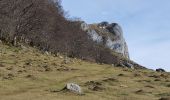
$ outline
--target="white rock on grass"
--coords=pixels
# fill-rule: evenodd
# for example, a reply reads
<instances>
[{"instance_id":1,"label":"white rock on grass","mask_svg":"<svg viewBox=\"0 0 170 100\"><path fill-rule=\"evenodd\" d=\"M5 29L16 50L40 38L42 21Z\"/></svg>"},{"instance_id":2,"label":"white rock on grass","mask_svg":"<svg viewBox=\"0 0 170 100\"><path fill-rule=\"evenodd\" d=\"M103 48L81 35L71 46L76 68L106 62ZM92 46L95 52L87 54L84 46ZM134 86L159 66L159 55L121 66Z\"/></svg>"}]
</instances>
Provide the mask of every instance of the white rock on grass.
<instances>
[{"instance_id":1,"label":"white rock on grass","mask_svg":"<svg viewBox=\"0 0 170 100\"><path fill-rule=\"evenodd\" d=\"M80 86L76 84L72 83L68 83L67 85L66 83L66 89L70 91L78 94L82 94L82 91Z\"/></svg>"}]
</instances>

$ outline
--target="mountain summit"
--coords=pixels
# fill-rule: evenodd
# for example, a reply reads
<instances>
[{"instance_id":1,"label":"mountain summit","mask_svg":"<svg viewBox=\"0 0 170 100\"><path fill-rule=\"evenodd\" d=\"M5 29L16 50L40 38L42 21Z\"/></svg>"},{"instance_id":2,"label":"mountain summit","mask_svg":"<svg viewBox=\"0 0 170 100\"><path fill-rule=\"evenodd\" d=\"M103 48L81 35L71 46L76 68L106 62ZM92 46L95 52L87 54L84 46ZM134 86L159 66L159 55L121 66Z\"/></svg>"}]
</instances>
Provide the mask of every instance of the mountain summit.
<instances>
[{"instance_id":1,"label":"mountain summit","mask_svg":"<svg viewBox=\"0 0 170 100\"><path fill-rule=\"evenodd\" d=\"M128 47L126 42L123 36L123 32L121 26L116 23L112 23L110 24L107 22L100 22L102 23L94 24L89 24L89 25L85 23L83 23L81 24L81 28L88 33L88 34L93 40L94 41L103 45L104 45L104 46L109 48L115 52L116 52L122 55L127 58L129 58L129 56Z\"/></svg>"}]
</instances>

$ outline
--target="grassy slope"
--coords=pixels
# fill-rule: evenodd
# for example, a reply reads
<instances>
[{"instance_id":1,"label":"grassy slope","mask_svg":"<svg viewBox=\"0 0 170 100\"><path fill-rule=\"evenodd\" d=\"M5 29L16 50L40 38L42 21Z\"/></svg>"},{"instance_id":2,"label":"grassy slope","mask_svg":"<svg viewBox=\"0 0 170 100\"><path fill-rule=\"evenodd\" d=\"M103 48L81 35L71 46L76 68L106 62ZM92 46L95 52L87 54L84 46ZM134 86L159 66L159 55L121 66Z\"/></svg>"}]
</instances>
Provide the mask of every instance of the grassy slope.
<instances>
[{"instance_id":1,"label":"grassy slope","mask_svg":"<svg viewBox=\"0 0 170 100\"><path fill-rule=\"evenodd\" d=\"M109 65L100 65L93 63L86 62L79 60L75 59L71 59L71 63L67 64L62 64L63 58L50 55L43 54L37 50L32 48L23 49L0 44L0 100L157 100L162 97L170 96L170 73L157 73L153 71L147 70L132 70L123 68L119 68L113 67ZM74 94L66 92L50 92L50 90L59 90L63 88L65 84L71 82L73 82L78 84L82 87L85 94L81 96ZM97 86L96 91L89 89L93 85ZM95 81L90 84L85 84L89 81ZM98 85L93 84L98 81Z\"/></svg>"}]
</instances>

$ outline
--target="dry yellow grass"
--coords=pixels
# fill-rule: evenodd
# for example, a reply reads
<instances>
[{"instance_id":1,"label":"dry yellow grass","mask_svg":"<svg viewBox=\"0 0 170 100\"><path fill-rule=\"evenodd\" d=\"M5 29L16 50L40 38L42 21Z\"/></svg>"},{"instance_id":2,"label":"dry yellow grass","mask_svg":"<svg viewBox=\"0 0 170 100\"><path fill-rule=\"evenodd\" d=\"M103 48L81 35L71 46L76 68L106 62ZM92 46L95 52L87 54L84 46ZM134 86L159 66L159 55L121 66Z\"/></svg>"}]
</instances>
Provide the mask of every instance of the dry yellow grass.
<instances>
[{"instance_id":1,"label":"dry yellow grass","mask_svg":"<svg viewBox=\"0 0 170 100\"><path fill-rule=\"evenodd\" d=\"M54 57L53 55L49 55L43 54L39 51L35 49L28 47L25 49L18 48L0 44L0 100L157 100L162 97L166 97L170 96L170 73L159 73L149 70L134 70L123 68L117 68L110 65L101 65L94 63L86 62L76 59L71 59L69 64L64 64L62 63L64 59L60 57ZM50 90L59 90L63 88L65 84L70 82L77 83L83 88L84 95L77 95L72 93L66 92L50 92Z\"/></svg>"}]
</instances>

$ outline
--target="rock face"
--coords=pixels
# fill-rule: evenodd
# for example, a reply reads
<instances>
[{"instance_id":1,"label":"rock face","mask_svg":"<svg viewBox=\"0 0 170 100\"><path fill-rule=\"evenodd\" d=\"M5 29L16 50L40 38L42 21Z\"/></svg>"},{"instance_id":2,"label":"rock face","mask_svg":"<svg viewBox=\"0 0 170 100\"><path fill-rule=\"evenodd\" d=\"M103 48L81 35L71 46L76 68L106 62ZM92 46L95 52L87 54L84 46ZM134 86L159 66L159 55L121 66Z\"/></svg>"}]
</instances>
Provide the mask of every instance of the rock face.
<instances>
[{"instance_id":1,"label":"rock face","mask_svg":"<svg viewBox=\"0 0 170 100\"><path fill-rule=\"evenodd\" d=\"M81 25L81 28L88 33L88 34L93 40L94 41L98 43L102 43L105 46L118 53L122 54L124 57L129 58L128 46L127 45L125 40L123 36L123 32L121 27L116 23L112 23L110 24L107 22L102 22L98 24L91 24L89 25L83 22Z\"/></svg>"}]
</instances>

